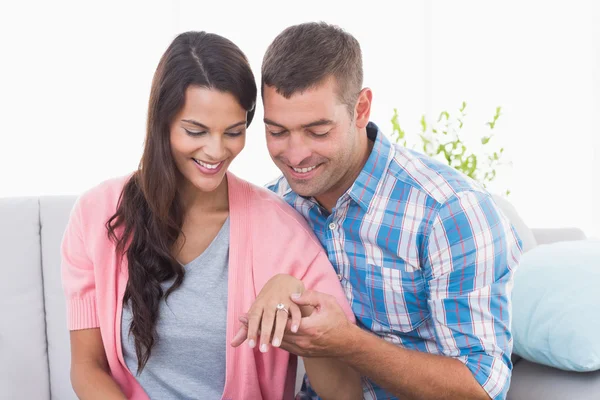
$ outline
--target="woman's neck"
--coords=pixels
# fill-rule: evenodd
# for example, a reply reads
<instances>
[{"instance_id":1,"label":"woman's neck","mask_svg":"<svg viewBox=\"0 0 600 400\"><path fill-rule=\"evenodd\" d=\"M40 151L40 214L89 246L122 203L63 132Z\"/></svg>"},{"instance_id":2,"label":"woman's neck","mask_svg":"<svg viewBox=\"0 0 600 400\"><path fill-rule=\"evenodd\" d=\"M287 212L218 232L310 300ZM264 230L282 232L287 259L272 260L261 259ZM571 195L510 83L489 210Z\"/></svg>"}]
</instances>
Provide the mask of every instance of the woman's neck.
<instances>
[{"instance_id":1,"label":"woman's neck","mask_svg":"<svg viewBox=\"0 0 600 400\"><path fill-rule=\"evenodd\" d=\"M201 191L186 179L184 181L180 187L181 200L186 214L191 211L209 212L221 212L229 210L228 189L227 177L226 175L222 181L216 189L210 192Z\"/></svg>"}]
</instances>

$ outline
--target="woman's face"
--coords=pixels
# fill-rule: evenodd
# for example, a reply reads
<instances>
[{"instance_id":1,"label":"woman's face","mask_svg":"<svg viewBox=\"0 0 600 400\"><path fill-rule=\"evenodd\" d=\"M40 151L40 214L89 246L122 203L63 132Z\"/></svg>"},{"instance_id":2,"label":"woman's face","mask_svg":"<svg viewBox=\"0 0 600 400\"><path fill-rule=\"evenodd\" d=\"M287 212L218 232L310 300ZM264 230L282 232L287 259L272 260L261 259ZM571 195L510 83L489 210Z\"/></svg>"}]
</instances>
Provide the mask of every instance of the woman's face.
<instances>
[{"instance_id":1,"label":"woman's face","mask_svg":"<svg viewBox=\"0 0 600 400\"><path fill-rule=\"evenodd\" d=\"M203 192L211 192L218 188L221 183L230 164L245 146L246 118L247 113L232 94L196 86L189 86L185 94L185 104L181 110L175 117L171 125L170 134L171 151L177 167L183 176L192 186Z\"/></svg>"}]
</instances>

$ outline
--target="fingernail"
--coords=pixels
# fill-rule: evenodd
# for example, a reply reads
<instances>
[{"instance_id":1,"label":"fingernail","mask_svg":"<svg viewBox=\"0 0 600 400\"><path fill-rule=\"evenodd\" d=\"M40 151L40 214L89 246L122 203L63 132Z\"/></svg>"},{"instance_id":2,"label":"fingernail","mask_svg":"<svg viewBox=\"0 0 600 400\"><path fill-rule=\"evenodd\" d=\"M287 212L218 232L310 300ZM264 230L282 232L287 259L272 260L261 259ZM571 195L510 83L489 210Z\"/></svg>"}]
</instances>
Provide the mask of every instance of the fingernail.
<instances>
[{"instance_id":1,"label":"fingernail","mask_svg":"<svg viewBox=\"0 0 600 400\"><path fill-rule=\"evenodd\" d=\"M296 333L298 329L298 326L296 325L292 325L291 330L292 332Z\"/></svg>"},{"instance_id":2,"label":"fingernail","mask_svg":"<svg viewBox=\"0 0 600 400\"><path fill-rule=\"evenodd\" d=\"M262 344L260 347L260 351L264 353L268 352L267 351L267 346L266 344Z\"/></svg>"},{"instance_id":3,"label":"fingernail","mask_svg":"<svg viewBox=\"0 0 600 400\"><path fill-rule=\"evenodd\" d=\"M255 342L254 340L250 340L249 343L248 342L250 348L254 348L255 346Z\"/></svg>"},{"instance_id":4,"label":"fingernail","mask_svg":"<svg viewBox=\"0 0 600 400\"><path fill-rule=\"evenodd\" d=\"M291 293L291 297L292 299L296 299L300 298L301 294L299 293L293 293L292 295Z\"/></svg>"},{"instance_id":5,"label":"fingernail","mask_svg":"<svg viewBox=\"0 0 600 400\"><path fill-rule=\"evenodd\" d=\"M278 347L280 344L280 340L277 338L275 338L272 343L272 344L274 347Z\"/></svg>"}]
</instances>

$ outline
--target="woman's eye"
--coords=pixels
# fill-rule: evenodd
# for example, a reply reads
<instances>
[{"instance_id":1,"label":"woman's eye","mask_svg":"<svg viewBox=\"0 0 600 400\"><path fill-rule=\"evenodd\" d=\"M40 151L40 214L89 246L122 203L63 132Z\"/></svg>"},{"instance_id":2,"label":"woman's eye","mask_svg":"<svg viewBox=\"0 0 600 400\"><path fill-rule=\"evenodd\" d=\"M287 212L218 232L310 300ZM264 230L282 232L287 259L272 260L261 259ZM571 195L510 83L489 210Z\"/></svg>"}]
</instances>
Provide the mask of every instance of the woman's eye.
<instances>
[{"instance_id":1,"label":"woman's eye","mask_svg":"<svg viewBox=\"0 0 600 400\"><path fill-rule=\"evenodd\" d=\"M184 129L188 135L193 136L200 136L206 133L206 131L191 131L187 129L184 128Z\"/></svg>"},{"instance_id":2,"label":"woman's eye","mask_svg":"<svg viewBox=\"0 0 600 400\"><path fill-rule=\"evenodd\" d=\"M240 132L227 132L226 134L231 137L235 137L239 136L243 134L243 131L238 131Z\"/></svg>"}]
</instances>

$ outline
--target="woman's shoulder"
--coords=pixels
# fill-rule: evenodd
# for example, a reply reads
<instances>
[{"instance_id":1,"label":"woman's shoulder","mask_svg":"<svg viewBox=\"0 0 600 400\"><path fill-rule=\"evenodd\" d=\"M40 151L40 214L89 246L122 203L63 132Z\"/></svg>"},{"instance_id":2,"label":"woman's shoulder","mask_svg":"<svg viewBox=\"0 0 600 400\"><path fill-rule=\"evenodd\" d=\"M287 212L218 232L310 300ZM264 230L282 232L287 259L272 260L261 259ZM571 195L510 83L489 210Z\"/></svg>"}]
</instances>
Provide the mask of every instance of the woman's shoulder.
<instances>
[{"instance_id":1,"label":"woman's shoulder","mask_svg":"<svg viewBox=\"0 0 600 400\"><path fill-rule=\"evenodd\" d=\"M238 184L246 186L248 206L248 211L253 221L258 222L253 225L254 229L260 230L261 235L269 236L270 234L280 240L284 240L287 238L294 237L297 244L300 235L317 245L320 250L320 243L303 217L281 197L268 189L237 178Z\"/></svg>"},{"instance_id":2,"label":"woman's shoulder","mask_svg":"<svg viewBox=\"0 0 600 400\"><path fill-rule=\"evenodd\" d=\"M87 219L91 216L104 217L109 214L112 215L116 210L124 187L134 174L131 173L127 175L107 179L83 192L77 199L75 207L81 216Z\"/></svg>"}]
</instances>

